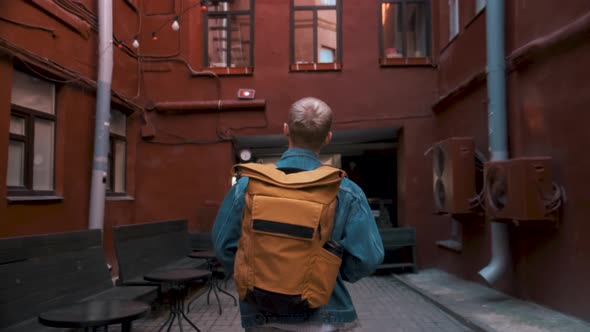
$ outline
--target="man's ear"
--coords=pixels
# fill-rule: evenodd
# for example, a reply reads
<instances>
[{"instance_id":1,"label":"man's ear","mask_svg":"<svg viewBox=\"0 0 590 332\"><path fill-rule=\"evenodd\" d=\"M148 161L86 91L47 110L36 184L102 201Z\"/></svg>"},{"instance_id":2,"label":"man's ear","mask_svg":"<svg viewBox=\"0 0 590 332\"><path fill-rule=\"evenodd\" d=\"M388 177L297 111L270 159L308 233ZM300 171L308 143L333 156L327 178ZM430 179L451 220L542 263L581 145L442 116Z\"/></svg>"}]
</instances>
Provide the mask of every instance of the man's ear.
<instances>
[{"instance_id":1,"label":"man's ear","mask_svg":"<svg viewBox=\"0 0 590 332\"><path fill-rule=\"evenodd\" d=\"M284 123L283 126L283 134L288 137L289 135L289 128L287 123Z\"/></svg>"},{"instance_id":2,"label":"man's ear","mask_svg":"<svg viewBox=\"0 0 590 332\"><path fill-rule=\"evenodd\" d=\"M332 138L332 132L330 131L327 135L325 139L323 144L326 145L328 145L330 142Z\"/></svg>"}]
</instances>

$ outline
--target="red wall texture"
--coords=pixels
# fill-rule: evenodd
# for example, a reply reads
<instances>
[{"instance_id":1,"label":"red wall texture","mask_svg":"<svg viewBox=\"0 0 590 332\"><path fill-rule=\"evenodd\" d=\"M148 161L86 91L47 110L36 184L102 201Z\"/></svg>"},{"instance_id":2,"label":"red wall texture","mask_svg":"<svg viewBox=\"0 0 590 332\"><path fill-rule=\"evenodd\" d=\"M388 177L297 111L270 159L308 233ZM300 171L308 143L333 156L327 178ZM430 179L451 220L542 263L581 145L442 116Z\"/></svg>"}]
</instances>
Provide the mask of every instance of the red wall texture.
<instances>
[{"instance_id":1,"label":"red wall texture","mask_svg":"<svg viewBox=\"0 0 590 332\"><path fill-rule=\"evenodd\" d=\"M412 67L386 68L378 66L378 2L347 2L343 8L343 70L336 72L289 72L289 1L256 1L255 22L255 55L254 74L247 76L221 76L222 99L235 99L238 88L256 88L256 97L266 100L266 109L214 114L168 115L148 114L155 127L191 140L217 140L219 132L234 135L259 134L280 134L290 104L301 97L317 96L329 103L335 111L335 129L392 126L403 126L407 124L430 121L430 106L435 94L435 72L432 67ZM227 143L166 147L142 143L139 147L138 181L137 220L142 222L171 215L188 218L193 227L207 229L213 220L197 220L195 209L220 202L230 185L229 169L235 160L231 145ZM194 77L183 62L169 62L170 71L160 71L162 63L145 62L147 67L156 66L157 70L144 72L145 98L151 102L168 101L217 100L215 79L208 77ZM169 34L155 42L148 40L149 50L153 55L174 53L180 49L180 56L197 69L201 62L200 29L182 30L179 36ZM420 139L408 142L407 154L412 157L420 155L429 147L430 130L421 132ZM162 132L155 140L180 141ZM404 118L415 116L427 118L419 121ZM404 130L414 136L412 127L408 126ZM199 15L191 12L192 17L198 23ZM180 26L188 24L184 18Z\"/></svg>"},{"instance_id":2,"label":"red wall texture","mask_svg":"<svg viewBox=\"0 0 590 332\"><path fill-rule=\"evenodd\" d=\"M220 77L221 95L217 95L217 79L191 75L187 64L195 70L201 69L201 13L198 7L187 10L180 20L181 30L177 33L168 28L174 14L189 7L194 1L176 1L176 8L152 1L139 2L139 15L123 1L115 1L114 30L116 38L122 40L130 52L114 48L115 60L113 90L131 102L130 108L164 101L235 100L238 87L256 88L257 97L266 101L266 109L217 113L211 112L177 115L146 112L147 121L157 130L153 141L141 141L139 129L144 120L140 111L133 112L128 121L127 198L107 201L105 217L105 246L110 262L115 262L110 226L180 218L187 219L191 230L210 230L216 209L230 185L230 167L236 161L230 138L235 135L280 133L289 105L303 96L317 96L328 102L336 113L335 129L383 127L403 127L404 149L400 152L400 169L406 169L398 184L404 194L399 195L401 211L409 218L400 220L401 225L430 217L415 198L421 189L428 190L428 166L424 161L423 153L431 143L432 119L430 108L436 92L436 73L433 67L380 67L378 45L379 2L349 2L343 8L343 70L336 72L289 73L289 1L257 1L255 15L255 55L254 74L245 76L224 76ZM58 102L58 160L62 163L56 167L57 192L65 198L60 203L26 204L7 204L5 183L7 144L0 144L1 161L0 214L2 220L9 220L10 225L2 228L2 236L82 229L87 226L90 169L92 156L94 89L66 83L59 91ZM24 2L2 3L4 17L47 27L55 31L56 39L47 32L27 29L2 21L0 27L5 54L21 56L21 49L95 81L97 67L96 32L91 32L88 40L35 6ZM5 80L2 86L4 115L0 120L0 128L8 132L10 80ZM2 64L5 74L10 75L12 63L9 56ZM137 33L141 46L137 51L129 46ZM425 247L419 253L422 263L428 264ZM157 41L151 40L151 32L160 28ZM96 13L96 2L91 2L87 8Z\"/></svg>"},{"instance_id":3,"label":"red wall texture","mask_svg":"<svg viewBox=\"0 0 590 332\"><path fill-rule=\"evenodd\" d=\"M23 68L50 78L56 82L56 133L55 172L56 192L63 200L51 203L34 201L23 203L8 203L6 183L8 147L7 140L0 141L0 237L80 230L88 227L88 214L92 153L94 133L95 89L88 82L96 81L97 63L97 35L93 30L85 37L77 30L59 21L40 7L26 1L11 1L0 3L0 14L5 20L0 21L0 40L1 44L0 70L2 79L0 85L0 131L7 135L9 126L10 99L13 63L21 62L16 58L26 60L29 65ZM137 61L115 47L114 56L113 90L126 99L133 99L137 92ZM105 249L110 262L114 264L114 252L110 226L134 222L134 201L107 201L105 208ZM115 15L114 24L115 34L126 32L137 20L131 8L122 1L115 1L114 8ZM128 141L127 174L134 174L138 126L137 117L132 115L128 121ZM127 182L127 188L133 193L136 180L131 176ZM88 9L96 12L96 2L91 0Z\"/></svg>"},{"instance_id":4,"label":"red wall texture","mask_svg":"<svg viewBox=\"0 0 590 332\"><path fill-rule=\"evenodd\" d=\"M432 215L431 157L423 155L435 141L452 136L473 136L479 150L487 152L487 95L485 83L485 11L476 16L472 4L462 1L460 34L449 43L447 1L432 1L432 41L434 66L379 66L379 1L343 1L342 70L327 72L289 72L289 1L261 0L255 2L254 74L213 77L190 74L202 69L201 9L192 0L162 1L130 1L139 5L136 11L123 0L114 0L114 34L126 44L124 49L115 48L114 82L115 102L128 111L127 198L107 200L105 218L105 249L110 262L116 266L110 226L170 219L188 219L190 230L210 230L216 209L230 185L230 166L236 161L231 140L235 135L279 134L290 104L301 97L316 96L328 102L335 112L335 130L383 127L400 127L398 155L398 224L416 227L418 239L418 262L421 268L438 267L472 280L490 258L489 225L482 217L462 218L463 248L459 254L434 245L450 235L449 217ZM590 296L590 289L582 283L590 278L589 245L582 236L590 231L584 219L590 206L585 192L590 158L585 157L587 112L590 69L579 64L590 57L590 44L578 42L538 58L529 67L519 67L508 75L510 156L550 155L554 158L555 180L564 186L569 196L559 230L542 227L511 227L513 274L500 288L507 292L590 320L590 311L582 302ZM6 170L8 145L0 140L0 237L74 230L87 228L94 123L95 93L92 81L97 78L97 33L91 30L88 39L28 1L5 1L0 4L0 17L53 30L55 35L0 20L0 115L0 133L8 133L13 55L26 59L39 68L51 69L63 83L58 90L56 170L57 193L64 198L58 203L9 204L6 197ZM590 11L587 0L561 2L558 12L551 0L507 2L507 54L537 38L544 37ZM185 114L172 114L141 110L158 102L235 101L238 88L256 88L256 98L266 101L266 108L228 111L197 111ZM140 130L145 121L156 130L152 141L141 139ZM179 33L169 28L174 15L184 9ZM135 35L139 35L140 49L129 47ZM96 13L96 1L86 1L89 10ZM445 98L462 86L467 88L455 97ZM151 40L151 32L160 28L157 41ZM73 70L83 78L71 83Z\"/></svg>"},{"instance_id":5,"label":"red wall texture","mask_svg":"<svg viewBox=\"0 0 590 332\"><path fill-rule=\"evenodd\" d=\"M590 289L583 284L590 276L590 266L588 258L589 244L583 241L583 234L588 234L589 228L585 220L589 207L584 185L590 180L587 170L589 161L585 152L588 140L585 127L589 117L585 109L590 104L587 66L579 65L590 58L590 44L572 38L532 59L532 63L509 73L507 78L509 150L510 157L531 156L553 156L554 180L565 187L567 198L559 229L555 229L549 224L524 225L519 227L509 227L512 259L511 271L501 283L500 288L512 294L586 319L590 319L590 311L583 304L590 294ZM463 7L461 12L462 28L460 34L448 45L443 41L448 39L448 18L441 17L438 33L442 36L439 67L439 87L442 97L483 72L485 64L485 13L475 18L468 8ZM555 3L550 1L507 1L506 16L506 48L508 56L517 49L539 38L543 38L590 13L590 5L584 1L567 1L556 10ZM437 105L436 128L437 140L453 136L473 136L478 149L487 153L486 81L476 80L461 95ZM477 280L477 272L489 262L490 254L489 224L481 217L462 219L463 235L463 250L458 253L439 248L435 265L469 279ZM448 12L448 8L442 8L441 13Z\"/></svg>"}]
</instances>

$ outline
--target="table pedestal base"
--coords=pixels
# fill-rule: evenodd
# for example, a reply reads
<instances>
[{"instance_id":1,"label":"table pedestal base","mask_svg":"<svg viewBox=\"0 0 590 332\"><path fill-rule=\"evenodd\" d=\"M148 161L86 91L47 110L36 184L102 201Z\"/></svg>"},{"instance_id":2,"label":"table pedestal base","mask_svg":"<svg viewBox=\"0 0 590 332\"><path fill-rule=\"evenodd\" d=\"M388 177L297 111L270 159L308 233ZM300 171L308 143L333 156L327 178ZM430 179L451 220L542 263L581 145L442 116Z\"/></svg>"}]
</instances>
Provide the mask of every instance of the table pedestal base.
<instances>
[{"instance_id":1,"label":"table pedestal base","mask_svg":"<svg viewBox=\"0 0 590 332\"><path fill-rule=\"evenodd\" d=\"M237 299L233 295L229 293L219 286L219 280L212 275L207 282L208 289L207 294L207 304L210 305L210 298L211 292L213 292L217 301L218 305L219 313L221 316L222 312L222 307L218 291L232 298L234 302L234 306L237 306ZM194 297L189 303L187 307L187 312L189 311L192 304L199 296Z\"/></svg>"},{"instance_id":2,"label":"table pedestal base","mask_svg":"<svg viewBox=\"0 0 590 332\"><path fill-rule=\"evenodd\" d=\"M84 331L87 332L91 332L89 331L96 332L108 332L108 324L107 326L95 327L91 327L93 328L88 327L84 328ZM132 324L131 322L126 322L121 324L121 332L131 332Z\"/></svg>"},{"instance_id":3,"label":"table pedestal base","mask_svg":"<svg viewBox=\"0 0 590 332\"><path fill-rule=\"evenodd\" d=\"M158 330L158 331L162 331L165 326L168 325L167 331L170 331L175 320L177 320L179 328L181 332L183 331L182 324L183 319L191 325L196 331L200 332L200 329L185 315L184 310L184 290L180 288L172 288L171 291L171 295L170 314L166 320Z\"/></svg>"}]
</instances>

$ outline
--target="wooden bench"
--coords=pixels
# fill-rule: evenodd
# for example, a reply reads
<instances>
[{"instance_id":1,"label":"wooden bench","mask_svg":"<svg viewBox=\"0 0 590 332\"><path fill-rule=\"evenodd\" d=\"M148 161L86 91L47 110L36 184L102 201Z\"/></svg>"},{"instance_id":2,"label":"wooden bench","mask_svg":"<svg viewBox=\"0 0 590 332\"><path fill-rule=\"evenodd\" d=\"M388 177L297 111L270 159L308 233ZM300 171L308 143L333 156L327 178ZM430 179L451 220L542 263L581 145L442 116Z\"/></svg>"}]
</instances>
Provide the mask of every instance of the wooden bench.
<instances>
[{"instance_id":1,"label":"wooden bench","mask_svg":"<svg viewBox=\"0 0 590 332\"><path fill-rule=\"evenodd\" d=\"M414 228L407 227L403 228L383 228L379 229L383 243L385 252L392 251L399 251L408 248L410 252L408 253L409 259L403 259L405 255L400 255L400 261L392 263L385 263L380 265L377 269L403 268L407 267L411 268L412 272L416 272L416 233Z\"/></svg>"},{"instance_id":2,"label":"wooden bench","mask_svg":"<svg viewBox=\"0 0 590 332\"><path fill-rule=\"evenodd\" d=\"M211 233L209 232L190 232L189 235L190 246L192 250L212 250L214 249L213 244L211 237Z\"/></svg>"},{"instance_id":3,"label":"wooden bench","mask_svg":"<svg viewBox=\"0 0 590 332\"><path fill-rule=\"evenodd\" d=\"M89 299L123 299L138 300L150 303L156 299L157 287L115 287L105 259L102 244L102 235L100 230L87 230L85 231L5 238L0 239L0 331L58 331L59 329L45 327L37 322L37 316L45 311Z\"/></svg>"},{"instance_id":4,"label":"wooden bench","mask_svg":"<svg viewBox=\"0 0 590 332\"><path fill-rule=\"evenodd\" d=\"M204 268L205 261L187 257L192 251L190 245L186 219L119 226L113 227L116 254L118 262L119 274L118 284L127 285L155 285L147 281L143 279L146 274L160 270L167 270L181 268Z\"/></svg>"}]
</instances>

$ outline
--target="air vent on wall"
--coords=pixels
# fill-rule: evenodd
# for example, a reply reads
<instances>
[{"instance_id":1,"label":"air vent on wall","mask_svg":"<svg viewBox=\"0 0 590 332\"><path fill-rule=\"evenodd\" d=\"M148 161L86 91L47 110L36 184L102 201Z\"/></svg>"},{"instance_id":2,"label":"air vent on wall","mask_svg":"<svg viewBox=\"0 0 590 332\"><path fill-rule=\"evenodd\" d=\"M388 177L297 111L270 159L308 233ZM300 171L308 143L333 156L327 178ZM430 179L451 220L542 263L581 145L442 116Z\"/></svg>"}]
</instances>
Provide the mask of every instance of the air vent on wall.
<instances>
[{"instance_id":1,"label":"air vent on wall","mask_svg":"<svg viewBox=\"0 0 590 332\"><path fill-rule=\"evenodd\" d=\"M461 214L473 212L473 207L472 200L477 197L476 188L475 147L473 139L469 137L452 137L435 143L432 149L433 159L433 194L435 209L436 213L444 213Z\"/></svg>"},{"instance_id":2,"label":"air vent on wall","mask_svg":"<svg viewBox=\"0 0 590 332\"><path fill-rule=\"evenodd\" d=\"M556 220L557 210L561 207L564 197L564 190L553 182L552 166L550 157L526 157L507 160L486 162L484 166L485 190L484 198L487 214L494 219L527 220Z\"/></svg>"}]
</instances>

